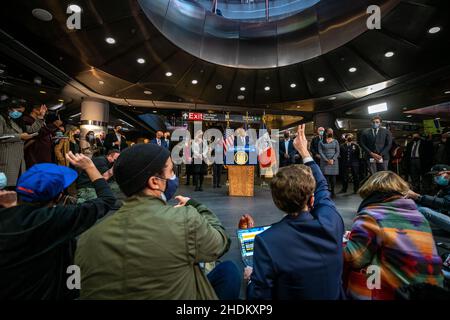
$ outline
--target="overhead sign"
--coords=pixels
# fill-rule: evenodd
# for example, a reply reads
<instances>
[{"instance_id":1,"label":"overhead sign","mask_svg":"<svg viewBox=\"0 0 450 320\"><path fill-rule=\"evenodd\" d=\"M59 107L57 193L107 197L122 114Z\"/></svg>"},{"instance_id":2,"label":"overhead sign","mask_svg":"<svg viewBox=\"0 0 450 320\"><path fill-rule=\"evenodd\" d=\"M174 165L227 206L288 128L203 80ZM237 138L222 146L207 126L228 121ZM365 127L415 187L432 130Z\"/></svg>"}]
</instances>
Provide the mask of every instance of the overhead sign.
<instances>
[{"instance_id":1,"label":"overhead sign","mask_svg":"<svg viewBox=\"0 0 450 320\"><path fill-rule=\"evenodd\" d=\"M434 120L423 120L424 130L425 133L428 134L437 134L441 133L440 121L436 119Z\"/></svg>"},{"instance_id":2,"label":"overhead sign","mask_svg":"<svg viewBox=\"0 0 450 320\"><path fill-rule=\"evenodd\" d=\"M253 116L235 115L231 115L212 113L203 113L183 112L182 115L183 120L188 121L199 121L222 122L227 122L225 121L244 123L246 122L251 123L258 123L262 121L262 116Z\"/></svg>"}]
</instances>

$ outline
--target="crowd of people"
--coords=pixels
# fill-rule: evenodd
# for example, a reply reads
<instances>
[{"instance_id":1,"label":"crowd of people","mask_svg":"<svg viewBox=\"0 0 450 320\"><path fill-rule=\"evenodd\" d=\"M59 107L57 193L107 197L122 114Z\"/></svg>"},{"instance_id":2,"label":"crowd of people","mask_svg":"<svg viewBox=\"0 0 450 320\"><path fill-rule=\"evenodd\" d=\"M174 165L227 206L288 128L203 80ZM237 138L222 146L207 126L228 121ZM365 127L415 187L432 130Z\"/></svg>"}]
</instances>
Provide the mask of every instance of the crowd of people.
<instances>
[{"instance_id":1,"label":"crowd of people","mask_svg":"<svg viewBox=\"0 0 450 320\"><path fill-rule=\"evenodd\" d=\"M402 177L388 169L392 140L390 132L381 126L381 117L373 118L373 127L363 132L359 146L349 133L341 146L335 138L333 130L320 128L309 146L305 133L305 125L300 125L293 141L287 134L280 148L284 166L271 178L270 187L274 204L287 215L255 238L253 268L240 269L232 261L218 261L230 248L229 234L215 213L199 202L177 194L179 182L170 152L170 135L158 130L155 139L129 147L119 125L106 135L89 132L82 139L78 127L65 127L60 118L52 118L44 105L27 109L20 100L7 100L0 109L0 171L5 173L0 197L0 299L218 299L231 300L240 298L242 280L247 282L247 299L366 299L370 300L393 299L406 287L421 285L445 295L442 260L437 251L429 220L441 222L450 213L450 166L444 162L430 168L429 176L441 190L434 196L418 194ZM343 168L353 176L354 189L362 198L350 234L346 235L343 219L333 200L336 177ZM205 162L199 161L191 166L197 192L202 190ZM70 266L77 266L81 273L81 290L67 286ZM201 132L197 132L192 143L192 158L203 156ZM364 181L359 179L359 167L364 161L372 174ZM438 148L440 157L448 156L448 142ZM418 141L414 139L410 155L420 155ZM116 197L119 190L126 198L119 206ZM241 131L238 135L244 145L249 141ZM378 275L379 281L369 286L371 278ZM212 263L213 268L206 273L205 263ZM345 192L349 182L347 175L342 188Z\"/></svg>"}]
</instances>

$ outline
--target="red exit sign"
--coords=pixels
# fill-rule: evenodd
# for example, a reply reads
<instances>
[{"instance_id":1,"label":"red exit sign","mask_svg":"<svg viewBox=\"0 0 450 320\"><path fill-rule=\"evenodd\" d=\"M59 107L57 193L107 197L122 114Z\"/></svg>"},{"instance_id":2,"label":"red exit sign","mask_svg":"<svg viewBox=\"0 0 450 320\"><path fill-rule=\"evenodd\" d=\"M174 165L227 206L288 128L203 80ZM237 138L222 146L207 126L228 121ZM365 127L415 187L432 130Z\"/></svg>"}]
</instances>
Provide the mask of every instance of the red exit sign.
<instances>
[{"instance_id":1,"label":"red exit sign","mask_svg":"<svg viewBox=\"0 0 450 320\"><path fill-rule=\"evenodd\" d=\"M199 113L187 112L183 114L183 118L186 120L193 121L203 121L203 113Z\"/></svg>"}]
</instances>

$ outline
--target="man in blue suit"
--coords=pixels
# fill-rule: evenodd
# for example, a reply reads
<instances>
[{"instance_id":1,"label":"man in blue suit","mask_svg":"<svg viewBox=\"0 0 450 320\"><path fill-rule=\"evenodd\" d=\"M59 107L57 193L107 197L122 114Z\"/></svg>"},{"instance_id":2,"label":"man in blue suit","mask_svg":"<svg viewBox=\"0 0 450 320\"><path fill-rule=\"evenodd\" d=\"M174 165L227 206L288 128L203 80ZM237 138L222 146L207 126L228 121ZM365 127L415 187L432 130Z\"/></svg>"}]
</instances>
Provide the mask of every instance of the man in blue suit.
<instances>
[{"instance_id":1,"label":"man in blue suit","mask_svg":"<svg viewBox=\"0 0 450 320\"><path fill-rule=\"evenodd\" d=\"M170 148L169 147L165 139L164 138L164 133L161 131L157 131L156 134L156 138L151 140L151 142L149 143L155 144L162 147L166 148Z\"/></svg>"},{"instance_id":2,"label":"man in blue suit","mask_svg":"<svg viewBox=\"0 0 450 320\"><path fill-rule=\"evenodd\" d=\"M280 167L283 167L288 166L295 163L295 156L297 152L296 151L294 147L293 142L290 138L290 133L285 131L284 136L284 140L280 142L279 149Z\"/></svg>"},{"instance_id":3,"label":"man in blue suit","mask_svg":"<svg viewBox=\"0 0 450 320\"><path fill-rule=\"evenodd\" d=\"M305 165L295 165L280 169L271 182L272 193L274 202L278 208L287 213L286 217L255 238L253 268L247 267L245 271L244 278L249 280L248 291L248 299L286 300L293 299L330 300L344 298L342 286L343 256L342 243L344 231L344 223L333 202L330 197L326 180L308 151L304 125L300 125L298 131L298 135L293 144L302 158Z\"/></svg>"}]
</instances>

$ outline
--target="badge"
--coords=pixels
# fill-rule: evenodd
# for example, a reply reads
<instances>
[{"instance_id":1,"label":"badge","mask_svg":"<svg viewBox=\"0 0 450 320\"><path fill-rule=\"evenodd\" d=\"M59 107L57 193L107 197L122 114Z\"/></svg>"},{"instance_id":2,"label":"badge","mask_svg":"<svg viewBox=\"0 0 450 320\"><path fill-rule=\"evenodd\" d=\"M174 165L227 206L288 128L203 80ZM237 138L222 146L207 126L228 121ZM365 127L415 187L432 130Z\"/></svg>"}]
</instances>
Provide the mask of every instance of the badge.
<instances>
[{"instance_id":1,"label":"badge","mask_svg":"<svg viewBox=\"0 0 450 320\"><path fill-rule=\"evenodd\" d=\"M248 156L246 152L240 151L241 152L237 152L234 157L235 163L239 165L243 165L247 163L248 161Z\"/></svg>"}]
</instances>

